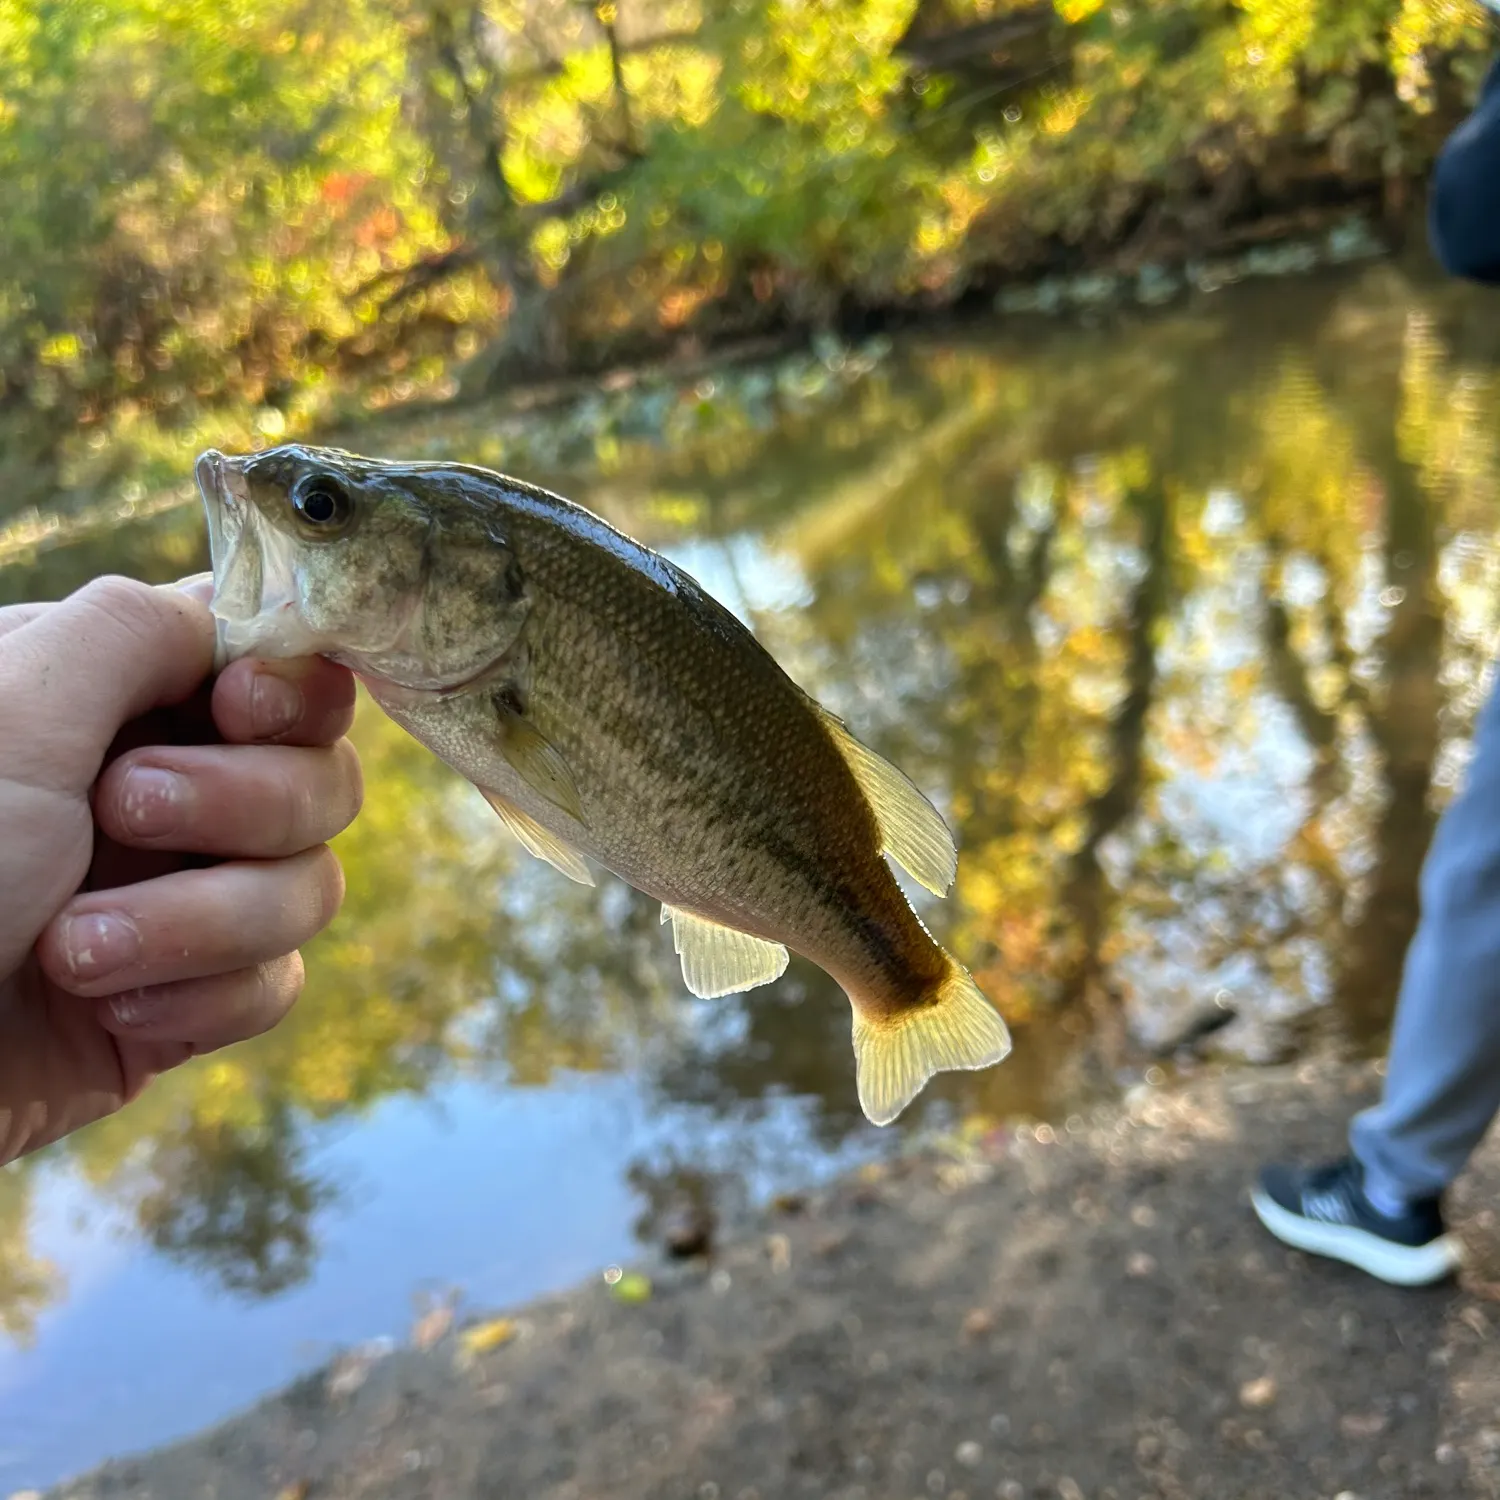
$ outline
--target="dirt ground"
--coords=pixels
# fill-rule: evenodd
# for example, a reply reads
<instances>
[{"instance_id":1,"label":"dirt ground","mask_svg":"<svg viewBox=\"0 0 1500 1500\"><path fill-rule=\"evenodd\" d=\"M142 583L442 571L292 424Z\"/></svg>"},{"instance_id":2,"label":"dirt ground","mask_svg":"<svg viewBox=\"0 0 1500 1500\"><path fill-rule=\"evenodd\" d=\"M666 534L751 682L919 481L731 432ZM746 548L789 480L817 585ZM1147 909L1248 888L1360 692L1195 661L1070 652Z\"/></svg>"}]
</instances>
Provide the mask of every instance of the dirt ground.
<instances>
[{"instance_id":1,"label":"dirt ground","mask_svg":"<svg viewBox=\"0 0 1500 1500\"><path fill-rule=\"evenodd\" d=\"M867 1171L806 1202L783 1202L703 1263L643 1263L650 1297L626 1300L639 1283L596 1281L469 1333L432 1321L417 1342L380 1356L348 1356L210 1433L158 1453L120 1462L51 1492L55 1500L418 1500L992 1500L1367 1500L1500 1495L1500 1140L1493 1141L1457 1192L1452 1214L1472 1259L1460 1285L1405 1293L1282 1248L1259 1229L1244 1200L1255 1165L1271 1154L1323 1155L1341 1145L1343 1121L1378 1083L1369 1067L1307 1063L1147 1089L1058 1133L1004 1132Z\"/></svg>"}]
</instances>

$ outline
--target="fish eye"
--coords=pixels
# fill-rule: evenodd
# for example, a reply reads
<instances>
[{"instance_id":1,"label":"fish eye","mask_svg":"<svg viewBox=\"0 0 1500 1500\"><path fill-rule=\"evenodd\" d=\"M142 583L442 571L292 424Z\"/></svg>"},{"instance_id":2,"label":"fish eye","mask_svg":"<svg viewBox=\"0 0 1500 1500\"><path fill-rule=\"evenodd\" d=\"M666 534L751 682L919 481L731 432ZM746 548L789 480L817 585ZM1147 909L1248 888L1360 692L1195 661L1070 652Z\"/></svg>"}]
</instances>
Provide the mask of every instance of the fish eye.
<instances>
[{"instance_id":1,"label":"fish eye","mask_svg":"<svg viewBox=\"0 0 1500 1500\"><path fill-rule=\"evenodd\" d=\"M329 476L318 474L304 479L294 488L291 498L292 507L301 520L319 530L326 531L338 528L346 522L352 511L352 502L346 489L339 481Z\"/></svg>"}]
</instances>

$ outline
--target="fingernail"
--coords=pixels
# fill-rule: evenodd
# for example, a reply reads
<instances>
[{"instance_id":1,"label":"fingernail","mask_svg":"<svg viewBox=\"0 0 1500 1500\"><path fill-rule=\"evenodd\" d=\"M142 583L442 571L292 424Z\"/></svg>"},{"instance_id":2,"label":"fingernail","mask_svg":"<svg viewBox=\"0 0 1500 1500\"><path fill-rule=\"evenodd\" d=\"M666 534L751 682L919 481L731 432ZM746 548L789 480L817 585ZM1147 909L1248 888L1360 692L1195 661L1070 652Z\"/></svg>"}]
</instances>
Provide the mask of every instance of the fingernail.
<instances>
[{"instance_id":1,"label":"fingernail","mask_svg":"<svg viewBox=\"0 0 1500 1500\"><path fill-rule=\"evenodd\" d=\"M258 738L273 738L289 730L302 716L304 705L302 693L297 685L274 673L263 671L257 673L252 687L250 710L252 732Z\"/></svg>"},{"instance_id":2,"label":"fingernail","mask_svg":"<svg viewBox=\"0 0 1500 1500\"><path fill-rule=\"evenodd\" d=\"M159 1016L168 998L160 989L138 988L112 996L108 1003L114 1017L120 1025L137 1027L149 1024Z\"/></svg>"},{"instance_id":3,"label":"fingernail","mask_svg":"<svg viewBox=\"0 0 1500 1500\"><path fill-rule=\"evenodd\" d=\"M184 809L191 791L187 779L174 772L158 767L136 766L128 770L124 778L120 801L120 816L129 829L139 836L158 837L176 832L182 826Z\"/></svg>"},{"instance_id":4,"label":"fingernail","mask_svg":"<svg viewBox=\"0 0 1500 1500\"><path fill-rule=\"evenodd\" d=\"M133 923L121 913L91 913L64 919L61 932L62 944L71 975L81 979L95 979L122 967L136 959L140 946L140 936Z\"/></svg>"}]
</instances>

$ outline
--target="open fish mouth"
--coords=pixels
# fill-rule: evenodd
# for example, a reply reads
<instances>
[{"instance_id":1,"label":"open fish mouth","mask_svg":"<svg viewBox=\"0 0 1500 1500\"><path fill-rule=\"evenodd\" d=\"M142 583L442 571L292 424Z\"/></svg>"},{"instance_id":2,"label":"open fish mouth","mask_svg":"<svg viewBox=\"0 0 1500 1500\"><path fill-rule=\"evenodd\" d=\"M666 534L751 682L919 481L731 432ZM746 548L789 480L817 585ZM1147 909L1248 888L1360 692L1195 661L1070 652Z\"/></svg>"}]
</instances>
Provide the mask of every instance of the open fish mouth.
<instances>
[{"instance_id":1,"label":"open fish mouth","mask_svg":"<svg viewBox=\"0 0 1500 1500\"><path fill-rule=\"evenodd\" d=\"M204 505L208 531L214 591L209 604L218 624L218 664L239 656L292 657L316 653L324 643L314 640L301 622L298 612L299 593L294 546L263 521L248 494L241 464L215 450L207 450L196 460L195 476Z\"/></svg>"},{"instance_id":2,"label":"open fish mouth","mask_svg":"<svg viewBox=\"0 0 1500 1500\"><path fill-rule=\"evenodd\" d=\"M255 527L241 482L231 485L228 461L216 449L202 453L195 464L195 475L205 509L215 590L212 602L213 611L223 619L243 618L260 611L263 582L258 547L246 544L246 529Z\"/></svg>"},{"instance_id":3,"label":"open fish mouth","mask_svg":"<svg viewBox=\"0 0 1500 1500\"><path fill-rule=\"evenodd\" d=\"M211 566L216 579L221 574L234 537L242 524L238 511L238 500L231 498L225 476L224 456L216 450L208 450L201 454L195 463L195 477L205 509L209 536Z\"/></svg>"}]
</instances>

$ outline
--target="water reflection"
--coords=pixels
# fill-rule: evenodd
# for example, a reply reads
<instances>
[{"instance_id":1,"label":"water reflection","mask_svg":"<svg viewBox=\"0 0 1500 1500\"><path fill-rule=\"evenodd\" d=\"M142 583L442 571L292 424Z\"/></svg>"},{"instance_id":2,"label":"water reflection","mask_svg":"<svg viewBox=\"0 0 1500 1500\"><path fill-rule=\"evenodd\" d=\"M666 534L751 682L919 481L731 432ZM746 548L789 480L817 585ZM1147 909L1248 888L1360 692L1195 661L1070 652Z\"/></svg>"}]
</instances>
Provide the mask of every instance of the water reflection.
<instances>
[{"instance_id":1,"label":"water reflection","mask_svg":"<svg viewBox=\"0 0 1500 1500\"><path fill-rule=\"evenodd\" d=\"M1356 279L1242 290L1195 311L1106 330L914 340L869 369L832 355L819 402L753 371L702 390L596 402L524 473L572 493L681 560L755 628L792 673L933 793L962 835L957 892L920 909L1003 1007L1018 1037L1012 1062L987 1074L942 1079L902 1123L914 1129L948 1108L987 1116L1058 1115L1107 1090L1209 1005L1236 1013L1213 1047L1270 1057L1317 1029L1369 1044L1384 1028L1416 907L1416 874L1485 683L1497 568L1500 384L1488 349L1475 349L1466 296L1383 267ZM645 1093L644 1111L699 1124L633 1151L626 1172L644 1202L640 1232L741 1190L746 1167L724 1148L792 1106L803 1148L826 1157L873 1140L854 1100L847 1006L822 972L795 960L780 983L733 1002L688 1000L652 905L616 881L581 889L520 856L476 797L366 704L355 727L370 781L366 815L339 841L350 882L344 918L310 950L308 998L274 1034L173 1074L125 1114L0 1177L0 1327L21 1337L63 1287L32 1240L28 1207L36 1178L67 1170L156 1249L240 1298L282 1295L317 1272L322 1237L346 1210L339 1177L320 1164L320 1142L398 1095L442 1101L452 1089L543 1090L528 1145L552 1173L573 1169L558 1145L582 1080L623 1074ZM53 595L106 568L159 580L203 566L200 521L187 510L38 551L0 572L0 600ZM371 446L495 462L493 424L473 409L382 430Z\"/></svg>"}]
</instances>

